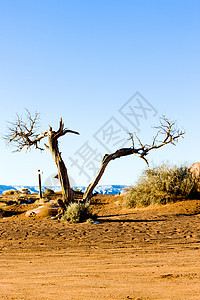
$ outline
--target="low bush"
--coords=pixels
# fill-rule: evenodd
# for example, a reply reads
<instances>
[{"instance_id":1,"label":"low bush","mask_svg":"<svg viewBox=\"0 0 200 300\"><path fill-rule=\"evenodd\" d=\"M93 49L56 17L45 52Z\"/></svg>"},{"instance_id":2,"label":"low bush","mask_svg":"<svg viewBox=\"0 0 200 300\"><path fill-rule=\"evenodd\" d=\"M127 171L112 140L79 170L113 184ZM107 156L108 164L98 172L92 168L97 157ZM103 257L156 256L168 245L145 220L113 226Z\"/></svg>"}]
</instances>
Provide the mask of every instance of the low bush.
<instances>
[{"instance_id":1,"label":"low bush","mask_svg":"<svg viewBox=\"0 0 200 300\"><path fill-rule=\"evenodd\" d=\"M44 190L43 195L46 196L54 195L56 193L51 189L48 188Z\"/></svg>"},{"instance_id":2,"label":"low bush","mask_svg":"<svg viewBox=\"0 0 200 300\"><path fill-rule=\"evenodd\" d=\"M12 189L8 190L7 190L3 192L3 195L11 195L20 194L20 191Z\"/></svg>"},{"instance_id":3,"label":"low bush","mask_svg":"<svg viewBox=\"0 0 200 300\"><path fill-rule=\"evenodd\" d=\"M85 222L87 220L92 218L92 215L90 211L89 210L89 204L88 202L84 203L77 202L69 204L64 214L61 219L61 220L73 223Z\"/></svg>"},{"instance_id":4,"label":"low bush","mask_svg":"<svg viewBox=\"0 0 200 300\"><path fill-rule=\"evenodd\" d=\"M143 207L155 204L165 204L169 202L174 201L178 198L187 198L191 193L194 187L194 180L187 166L183 165L179 167L175 166L171 166L168 164L161 164L163 165L149 169L148 169L143 172L135 186L129 188L129 190L125 198L125 207Z\"/></svg>"}]
</instances>

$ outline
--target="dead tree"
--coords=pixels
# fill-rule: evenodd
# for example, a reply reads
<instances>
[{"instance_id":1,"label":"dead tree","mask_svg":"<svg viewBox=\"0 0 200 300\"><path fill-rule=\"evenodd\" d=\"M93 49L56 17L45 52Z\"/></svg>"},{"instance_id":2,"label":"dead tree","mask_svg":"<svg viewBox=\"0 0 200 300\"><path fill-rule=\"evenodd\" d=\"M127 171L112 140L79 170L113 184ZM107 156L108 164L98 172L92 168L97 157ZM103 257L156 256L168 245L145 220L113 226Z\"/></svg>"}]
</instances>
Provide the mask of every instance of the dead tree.
<instances>
[{"instance_id":1,"label":"dead tree","mask_svg":"<svg viewBox=\"0 0 200 300\"><path fill-rule=\"evenodd\" d=\"M51 125L48 130L40 134L36 133L38 119L40 114L36 113L33 118L27 110L27 118L25 123L22 118L17 115L17 118L16 122L10 124L8 135L5 137L9 143L15 144L17 148L16 151L20 151L24 148L31 149L34 145L36 149L45 150L39 146L42 139L48 137L48 144L43 144L50 150L58 170L58 176L61 185L63 197L63 201L65 205L73 201L74 199L74 193L70 186L70 184L67 169L61 156L58 145L58 139L68 133L80 134L78 132L70 130L64 128L64 124L61 117L58 131L53 131ZM83 196L83 202L88 201L91 199L93 192L100 180L109 162L118 158L128 156L133 154L143 159L148 164L147 156L151 150L160 148L168 144L175 144L181 136L183 138L184 133L176 128L175 122L171 122L165 117L161 117L160 124L157 128L156 126L157 132L153 139L151 145L147 144L143 144L139 138L131 133L129 133L132 146L128 148L122 148L110 154L105 154L98 172L94 180L89 184Z\"/></svg>"},{"instance_id":2,"label":"dead tree","mask_svg":"<svg viewBox=\"0 0 200 300\"><path fill-rule=\"evenodd\" d=\"M8 131L8 135L4 137L8 142L14 144L16 148L15 152L21 151L22 149L26 148L27 150L33 147L42 151L45 149L39 146L42 139L46 137L48 138L48 145L44 144L47 149L49 149L56 164L58 171L58 176L61 185L63 198L63 202L66 204L73 201L73 192L70 186L70 184L66 166L61 156L61 152L59 150L58 143L58 139L68 133L80 134L78 132L70 130L64 128L64 124L61 117L58 131L53 131L51 125L48 130L38 135L36 132L38 128L39 114L36 112L33 118L28 109L25 122L18 114L16 121L12 123L8 123L10 124Z\"/></svg>"},{"instance_id":3,"label":"dead tree","mask_svg":"<svg viewBox=\"0 0 200 300\"><path fill-rule=\"evenodd\" d=\"M160 126L156 127L157 131L156 135L153 138L152 145L143 144L139 138L135 134L135 138L132 133L129 133L132 144L131 148L122 148L111 154L106 154L103 158L102 163L98 172L94 180L90 183L85 192L83 198L83 202L90 200L91 197L94 190L101 178L109 162L118 158L134 154L143 159L148 165L148 161L146 157L150 151L154 149L158 149L168 144L175 144L181 136L183 138L184 132L177 129L175 122L170 122L167 118L163 116L160 121ZM137 142L138 147L135 147L135 139Z\"/></svg>"}]
</instances>

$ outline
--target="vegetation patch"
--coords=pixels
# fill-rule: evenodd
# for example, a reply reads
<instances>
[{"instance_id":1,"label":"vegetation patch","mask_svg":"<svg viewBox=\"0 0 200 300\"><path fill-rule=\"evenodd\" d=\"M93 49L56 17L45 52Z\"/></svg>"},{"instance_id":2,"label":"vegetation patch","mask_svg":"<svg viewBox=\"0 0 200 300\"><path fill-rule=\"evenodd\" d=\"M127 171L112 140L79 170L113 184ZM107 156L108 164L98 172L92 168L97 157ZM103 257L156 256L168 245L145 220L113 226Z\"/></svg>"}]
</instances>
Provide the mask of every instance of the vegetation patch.
<instances>
[{"instance_id":1,"label":"vegetation patch","mask_svg":"<svg viewBox=\"0 0 200 300\"><path fill-rule=\"evenodd\" d=\"M3 195L11 195L20 194L20 191L12 189L6 191L5 192L4 190Z\"/></svg>"},{"instance_id":2,"label":"vegetation patch","mask_svg":"<svg viewBox=\"0 0 200 300\"><path fill-rule=\"evenodd\" d=\"M71 223L75 223L84 222L90 219L90 222L94 217L90 211L89 208L89 202L84 203L76 202L74 203L70 203L67 208L62 217L61 220L66 221Z\"/></svg>"},{"instance_id":3,"label":"vegetation patch","mask_svg":"<svg viewBox=\"0 0 200 300\"><path fill-rule=\"evenodd\" d=\"M53 195L56 193L51 189L48 188L44 190L43 195L46 196L44 197Z\"/></svg>"},{"instance_id":4,"label":"vegetation patch","mask_svg":"<svg viewBox=\"0 0 200 300\"><path fill-rule=\"evenodd\" d=\"M191 173L186 165L179 166L171 166L168 164L163 164L157 167L147 169L143 172L135 186L131 187L125 197L125 206L129 208L136 207L145 207L150 205L159 204L165 204L169 202L173 202L180 198L185 199L189 197L194 188L195 183Z\"/></svg>"}]
</instances>

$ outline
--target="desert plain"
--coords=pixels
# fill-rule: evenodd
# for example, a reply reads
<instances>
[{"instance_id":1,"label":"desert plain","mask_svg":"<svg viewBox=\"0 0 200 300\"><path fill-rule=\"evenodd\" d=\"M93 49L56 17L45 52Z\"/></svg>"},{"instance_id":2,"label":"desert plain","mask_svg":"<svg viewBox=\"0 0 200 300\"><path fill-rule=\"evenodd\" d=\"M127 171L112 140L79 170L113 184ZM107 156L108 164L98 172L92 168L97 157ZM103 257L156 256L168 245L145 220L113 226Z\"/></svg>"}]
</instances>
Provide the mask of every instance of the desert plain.
<instances>
[{"instance_id":1,"label":"desert plain","mask_svg":"<svg viewBox=\"0 0 200 300\"><path fill-rule=\"evenodd\" d=\"M27 211L35 207L35 204L10 205L6 207L8 212L6 216L0 218L0 299L121 299L200 299L200 200L186 200L161 206L155 206L137 209L128 209L123 206L124 196L104 195L97 195L91 199L91 210L98 215L96 223L84 223L72 224L51 218L47 213L43 213L29 217L25 215Z\"/></svg>"}]
</instances>

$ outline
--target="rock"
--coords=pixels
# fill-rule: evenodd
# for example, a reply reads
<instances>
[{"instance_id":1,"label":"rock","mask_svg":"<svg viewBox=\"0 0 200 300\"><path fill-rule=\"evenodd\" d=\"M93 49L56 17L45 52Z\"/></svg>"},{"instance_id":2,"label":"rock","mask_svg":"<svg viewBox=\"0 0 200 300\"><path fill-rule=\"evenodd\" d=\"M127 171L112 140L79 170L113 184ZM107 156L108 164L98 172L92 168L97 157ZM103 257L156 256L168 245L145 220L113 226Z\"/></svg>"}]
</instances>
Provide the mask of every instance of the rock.
<instances>
[{"instance_id":1,"label":"rock","mask_svg":"<svg viewBox=\"0 0 200 300\"><path fill-rule=\"evenodd\" d=\"M41 212L41 210L45 207L43 206L45 205L41 206L32 210L27 211L25 215L27 217L33 216Z\"/></svg>"},{"instance_id":2,"label":"rock","mask_svg":"<svg viewBox=\"0 0 200 300\"><path fill-rule=\"evenodd\" d=\"M193 164L192 164L189 169L189 170L192 174L195 181L196 187L196 191L199 192L200 192L200 162L198 162Z\"/></svg>"},{"instance_id":3,"label":"rock","mask_svg":"<svg viewBox=\"0 0 200 300\"><path fill-rule=\"evenodd\" d=\"M42 205L37 208L30 210L26 212L25 216L28 217L37 216L35 215L46 217L54 215L56 215L58 211L58 207L57 207L50 205Z\"/></svg>"}]
</instances>

